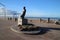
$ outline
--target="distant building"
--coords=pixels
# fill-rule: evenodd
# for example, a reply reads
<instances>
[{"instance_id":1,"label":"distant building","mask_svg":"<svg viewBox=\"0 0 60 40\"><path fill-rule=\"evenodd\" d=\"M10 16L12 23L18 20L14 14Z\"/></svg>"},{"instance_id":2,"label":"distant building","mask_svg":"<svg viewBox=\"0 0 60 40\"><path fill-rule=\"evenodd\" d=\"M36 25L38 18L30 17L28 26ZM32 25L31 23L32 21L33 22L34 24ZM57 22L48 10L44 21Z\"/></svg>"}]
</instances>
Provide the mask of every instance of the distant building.
<instances>
[{"instance_id":1,"label":"distant building","mask_svg":"<svg viewBox=\"0 0 60 40\"><path fill-rule=\"evenodd\" d=\"M17 17L18 13L15 11L9 10L4 8L0 8L0 17L7 17L5 18L9 17L13 17L11 18Z\"/></svg>"}]
</instances>

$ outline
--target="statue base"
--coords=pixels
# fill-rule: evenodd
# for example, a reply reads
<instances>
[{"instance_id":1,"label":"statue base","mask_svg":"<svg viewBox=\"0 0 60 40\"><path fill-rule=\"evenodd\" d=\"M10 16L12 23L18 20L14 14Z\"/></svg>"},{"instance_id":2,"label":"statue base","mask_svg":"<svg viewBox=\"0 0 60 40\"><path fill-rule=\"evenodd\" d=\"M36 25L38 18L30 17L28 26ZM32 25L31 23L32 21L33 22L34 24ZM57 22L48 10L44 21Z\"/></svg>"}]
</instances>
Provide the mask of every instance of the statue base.
<instances>
[{"instance_id":1,"label":"statue base","mask_svg":"<svg viewBox=\"0 0 60 40\"><path fill-rule=\"evenodd\" d=\"M26 19L18 18L18 25L27 25L28 24L28 20Z\"/></svg>"}]
</instances>

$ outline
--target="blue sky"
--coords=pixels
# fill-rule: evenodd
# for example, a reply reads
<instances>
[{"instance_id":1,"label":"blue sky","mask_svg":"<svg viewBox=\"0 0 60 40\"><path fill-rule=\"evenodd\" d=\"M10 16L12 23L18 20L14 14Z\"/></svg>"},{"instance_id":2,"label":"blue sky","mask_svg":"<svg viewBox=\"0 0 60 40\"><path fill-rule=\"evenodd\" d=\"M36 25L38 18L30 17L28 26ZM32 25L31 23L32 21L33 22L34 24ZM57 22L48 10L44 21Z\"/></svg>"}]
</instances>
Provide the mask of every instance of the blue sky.
<instances>
[{"instance_id":1,"label":"blue sky","mask_svg":"<svg viewBox=\"0 0 60 40\"><path fill-rule=\"evenodd\" d=\"M0 2L4 4L6 7L8 9L19 12L20 13L22 13L23 6L26 6L26 11L27 9L26 16L28 16L32 17L30 16L35 17L60 17L60 0L0 0Z\"/></svg>"}]
</instances>

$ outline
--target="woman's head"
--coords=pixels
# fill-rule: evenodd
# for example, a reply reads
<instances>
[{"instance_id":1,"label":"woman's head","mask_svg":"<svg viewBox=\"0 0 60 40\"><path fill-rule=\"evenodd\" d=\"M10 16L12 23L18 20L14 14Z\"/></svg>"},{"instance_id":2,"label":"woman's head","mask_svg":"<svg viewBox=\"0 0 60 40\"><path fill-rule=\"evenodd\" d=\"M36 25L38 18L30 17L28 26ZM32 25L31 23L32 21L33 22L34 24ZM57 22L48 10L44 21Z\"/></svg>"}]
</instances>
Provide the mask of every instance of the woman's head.
<instances>
[{"instance_id":1,"label":"woman's head","mask_svg":"<svg viewBox=\"0 0 60 40\"><path fill-rule=\"evenodd\" d=\"M23 9L27 8L25 7L24 5Z\"/></svg>"}]
</instances>

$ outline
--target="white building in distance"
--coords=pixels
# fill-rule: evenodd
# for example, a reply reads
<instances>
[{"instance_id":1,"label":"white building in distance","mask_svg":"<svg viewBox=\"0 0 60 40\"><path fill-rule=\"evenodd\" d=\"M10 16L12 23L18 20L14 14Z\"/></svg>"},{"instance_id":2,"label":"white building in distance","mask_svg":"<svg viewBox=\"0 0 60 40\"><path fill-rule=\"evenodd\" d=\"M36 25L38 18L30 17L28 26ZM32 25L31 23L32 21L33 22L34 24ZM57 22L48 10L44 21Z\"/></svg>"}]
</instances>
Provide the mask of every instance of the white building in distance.
<instances>
[{"instance_id":1,"label":"white building in distance","mask_svg":"<svg viewBox=\"0 0 60 40\"><path fill-rule=\"evenodd\" d=\"M15 11L9 10L4 8L0 8L0 18L6 18L4 17L8 18L6 17L13 17L11 18L17 17L18 13Z\"/></svg>"}]
</instances>

